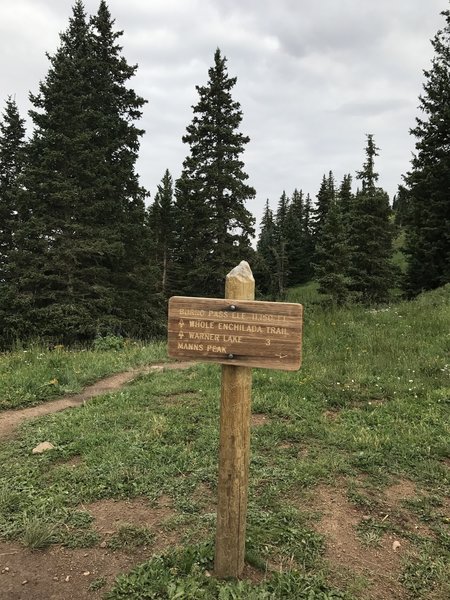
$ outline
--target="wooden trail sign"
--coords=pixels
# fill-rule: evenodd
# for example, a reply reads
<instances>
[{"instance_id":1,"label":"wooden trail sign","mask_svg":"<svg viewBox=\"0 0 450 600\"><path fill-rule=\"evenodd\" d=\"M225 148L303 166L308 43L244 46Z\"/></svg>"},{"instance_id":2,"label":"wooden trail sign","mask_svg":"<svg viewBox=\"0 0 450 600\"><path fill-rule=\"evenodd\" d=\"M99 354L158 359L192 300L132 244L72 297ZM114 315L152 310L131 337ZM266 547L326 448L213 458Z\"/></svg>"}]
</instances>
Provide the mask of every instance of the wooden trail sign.
<instances>
[{"instance_id":1,"label":"wooden trail sign","mask_svg":"<svg viewBox=\"0 0 450 600\"><path fill-rule=\"evenodd\" d=\"M169 357L192 358L202 361L216 362L238 366L259 367L286 370L298 370L301 363L302 310L301 304L253 301L238 299L231 300L187 297L172 297L169 301L169 319L168 323L169 341Z\"/></svg>"},{"instance_id":2,"label":"wooden trail sign","mask_svg":"<svg viewBox=\"0 0 450 600\"><path fill-rule=\"evenodd\" d=\"M297 304L254 301L254 280L249 264L242 260L226 277L225 299L212 299L189 297L172 297L169 302L169 321L168 326L169 356L222 363L217 520L215 556L215 575L222 578L238 577L242 574L244 566L249 463L252 372L251 367L263 367L285 370L297 370L301 365L302 306Z\"/></svg>"}]
</instances>

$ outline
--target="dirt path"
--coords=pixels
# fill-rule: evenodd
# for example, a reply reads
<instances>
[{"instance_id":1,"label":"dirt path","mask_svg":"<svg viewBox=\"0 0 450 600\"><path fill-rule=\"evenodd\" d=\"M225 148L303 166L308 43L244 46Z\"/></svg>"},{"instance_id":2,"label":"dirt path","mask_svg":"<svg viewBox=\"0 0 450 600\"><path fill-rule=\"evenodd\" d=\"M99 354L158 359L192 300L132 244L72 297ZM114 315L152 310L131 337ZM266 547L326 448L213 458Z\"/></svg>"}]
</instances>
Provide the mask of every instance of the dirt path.
<instances>
[{"instance_id":1,"label":"dirt path","mask_svg":"<svg viewBox=\"0 0 450 600\"><path fill-rule=\"evenodd\" d=\"M68 408L79 406L91 398L114 391L119 389L140 375L157 371L186 369L195 365L197 363L189 362L177 362L175 363L162 363L134 369L107 377L87 387L80 394L65 396L59 399L35 406L17 410L10 410L0 413L0 439L10 437L18 425L24 421L29 419L64 410Z\"/></svg>"}]
</instances>

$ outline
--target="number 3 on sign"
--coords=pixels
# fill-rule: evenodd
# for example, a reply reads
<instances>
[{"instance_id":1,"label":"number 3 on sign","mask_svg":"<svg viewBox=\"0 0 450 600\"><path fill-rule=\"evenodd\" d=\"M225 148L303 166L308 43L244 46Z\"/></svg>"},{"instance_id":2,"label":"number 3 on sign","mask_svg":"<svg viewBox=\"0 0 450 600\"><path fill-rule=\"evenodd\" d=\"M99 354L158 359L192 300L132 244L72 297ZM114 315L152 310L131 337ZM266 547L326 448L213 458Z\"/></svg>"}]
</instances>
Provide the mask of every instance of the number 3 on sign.
<instances>
[{"instance_id":1,"label":"number 3 on sign","mask_svg":"<svg viewBox=\"0 0 450 600\"><path fill-rule=\"evenodd\" d=\"M270 339L266 339L265 345L268 346L270 346L271 342L271 341Z\"/></svg>"}]
</instances>

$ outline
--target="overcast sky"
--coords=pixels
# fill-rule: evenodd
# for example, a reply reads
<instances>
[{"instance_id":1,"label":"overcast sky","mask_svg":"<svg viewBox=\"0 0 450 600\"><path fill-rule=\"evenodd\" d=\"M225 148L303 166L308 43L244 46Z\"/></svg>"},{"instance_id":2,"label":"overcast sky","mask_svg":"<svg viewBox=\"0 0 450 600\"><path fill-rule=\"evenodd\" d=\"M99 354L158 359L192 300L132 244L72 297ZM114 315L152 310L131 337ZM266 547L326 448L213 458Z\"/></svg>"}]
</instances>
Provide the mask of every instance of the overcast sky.
<instances>
[{"instance_id":1,"label":"overcast sky","mask_svg":"<svg viewBox=\"0 0 450 600\"><path fill-rule=\"evenodd\" d=\"M432 51L430 40L444 23L441 11L450 8L449 0L252 0L109 0L109 7L119 29L124 29L123 52L129 63L139 63L138 73L130 85L148 100L141 125L146 130L137 167L143 184L153 195L167 167L175 178L180 174L182 162L189 149L180 140L192 118L192 106L198 99L195 85L205 85L217 46L228 59L228 74L238 78L232 97L240 102L243 113L242 132L251 138L244 155L249 182L257 190L257 198L247 205L259 221L267 197L274 209L283 190L290 194L296 187L315 197L323 174L331 169L339 183L345 173L355 174L364 160L365 133L373 133L381 152L376 164L381 184L392 197L408 168L415 141L408 133L414 123L423 82L423 69L429 67ZM0 88L1 112L8 95L14 95L24 117L29 109L28 91L36 92L49 67L45 52L53 53L59 44L59 33L66 29L73 2L66 0L0 0ZM85 0L88 15L96 12L100 0Z\"/></svg>"}]
</instances>

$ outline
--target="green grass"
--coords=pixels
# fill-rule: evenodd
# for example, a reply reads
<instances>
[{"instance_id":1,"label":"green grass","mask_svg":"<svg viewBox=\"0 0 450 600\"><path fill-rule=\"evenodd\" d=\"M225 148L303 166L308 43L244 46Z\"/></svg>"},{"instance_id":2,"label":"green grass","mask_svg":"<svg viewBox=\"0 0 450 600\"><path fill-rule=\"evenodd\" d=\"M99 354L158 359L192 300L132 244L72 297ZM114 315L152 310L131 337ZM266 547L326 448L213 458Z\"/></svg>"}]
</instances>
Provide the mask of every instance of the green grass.
<instances>
[{"instance_id":1,"label":"green grass","mask_svg":"<svg viewBox=\"0 0 450 600\"><path fill-rule=\"evenodd\" d=\"M152 343L146 344L125 340L122 347L103 349L100 343L95 346L99 349L87 349L75 351L59 346L52 350L37 345L7 353L0 354L0 410L30 406L67 394L77 393L86 385L113 373L157 361L167 360L164 343Z\"/></svg>"},{"instance_id":2,"label":"green grass","mask_svg":"<svg viewBox=\"0 0 450 600\"><path fill-rule=\"evenodd\" d=\"M333 583L324 557L325 539L315 531L314 489L320 484L340 487L365 518L355 531L367 548L375 547L387 531L404 537L410 546L401 575L405 591L413 599L447 600L450 583L448 516L450 437L450 285L412 301L374 310L357 307L326 312L314 305L305 310L304 362L301 370L293 373L254 369L252 411L266 415L266 422L252 431L247 543L247 560L259 568L274 565L280 571L257 584L246 581L220 583L210 576L214 532L217 471L220 367L202 364L182 372L150 373L118 392L94 399L82 407L26 423L15 440L0 445L0 538L29 540L31 523L40 523L45 542L78 546L96 542L90 514L79 508L99 499L145 497L153 504L163 495L172 499L174 514L163 526L167 531L178 532L181 548L158 556L119 579L109 598L226 598L241 599L312 598L316 599L365 598L352 590L353 581ZM402 509L416 522L430 527L431 536L415 535L395 511L385 521L376 494L400 478L414 482L419 492ZM150 543L159 532L133 529L114 538L119 545ZM51 441L56 450L32 457L31 449L42 440ZM75 353L64 352L59 355L70 361ZM64 463L77 456L76 465Z\"/></svg>"},{"instance_id":3,"label":"green grass","mask_svg":"<svg viewBox=\"0 0 450 600\"><path fill-rule=\"evenodd\" d=\"M289 302L297 302L303 304L304 306L308 306L320 302L321 296L318 291L318 283L310 280L310 282L288 289L286 301Z\"/></svg>"},{"instance_id":4,"label":"green grass","mask_svg":"<svg viewBox=\"0 0 450 600\"><path fill-rule=\"evenodd\" d=\"M204 544L181 550L171 552L164 556L159 556L137 568L128 576L119 577L115 589L105 597L109 600L175 599L186 600L235 600L239 599L252 600L292 599L299 600L344 600L349 596L330 587L320 575L309 574L293 571L274 575L270 580L255 585L247 581L238 581L222 582L210 576L213 559L213 549L211 544Z\"/></svg>"},{"instance_id":5,"label":"green grass","mask_svg":"<svg viewBox=\"0 0 450 600\"><path fill-rule=\"evenodd\" d=\"M144 527L139 527L127 524L123 524L115 534L111 538L108 543L108 547L114 550L126 548L133 549L143 546L152 546L155 536L156 535Z\"/></svg>"}]
</instances>

